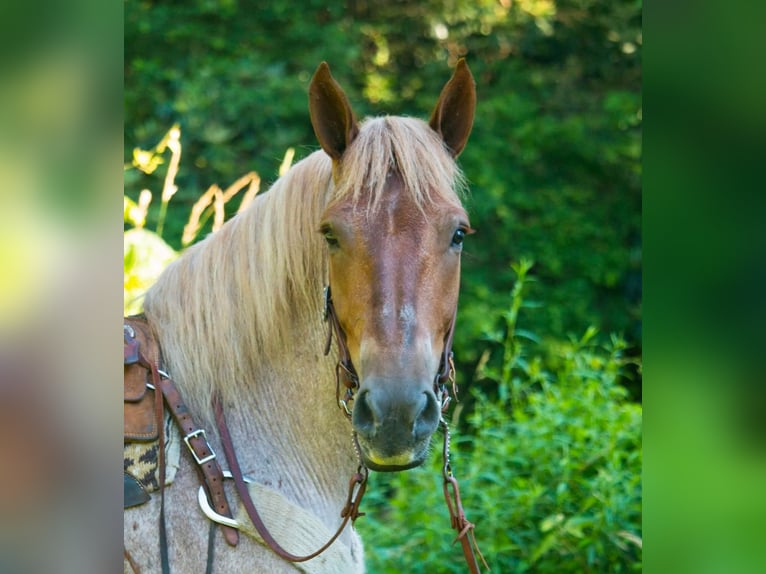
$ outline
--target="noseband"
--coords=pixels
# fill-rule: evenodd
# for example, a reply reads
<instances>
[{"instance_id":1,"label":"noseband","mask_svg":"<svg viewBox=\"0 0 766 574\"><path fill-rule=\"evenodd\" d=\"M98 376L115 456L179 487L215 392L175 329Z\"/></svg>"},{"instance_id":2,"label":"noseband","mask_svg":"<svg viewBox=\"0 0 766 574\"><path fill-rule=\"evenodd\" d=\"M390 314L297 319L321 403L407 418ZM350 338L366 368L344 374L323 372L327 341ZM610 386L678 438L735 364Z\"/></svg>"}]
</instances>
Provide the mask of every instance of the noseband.
<instances>
[{"instance_id":1,"label":"noseband","mask_svg":"<svg viewBox=\"0 0 766 574\"><path fill-rule=\"evenodd\" d=\"M332 298L330 285L324 287L324 320L328 322L328 329L324 352L325 357L329 354L334 333L337 342L339 357L336 366L336 398L339 406L349 419L352 414L349 404L354 400L354 394L359 388L359 378L351 359L347 344L346 335L339 322ZM434 380L434 392L441 405L441 413L446 412L451 399L446 383L451 382L453 394L457 397L457 389L455 383L455 371L452 347L456 318L457 308L444 339L444 345L439 367ZM345 387L345 393L341 399L341 386Z\"/></svg>"}]
</instances>

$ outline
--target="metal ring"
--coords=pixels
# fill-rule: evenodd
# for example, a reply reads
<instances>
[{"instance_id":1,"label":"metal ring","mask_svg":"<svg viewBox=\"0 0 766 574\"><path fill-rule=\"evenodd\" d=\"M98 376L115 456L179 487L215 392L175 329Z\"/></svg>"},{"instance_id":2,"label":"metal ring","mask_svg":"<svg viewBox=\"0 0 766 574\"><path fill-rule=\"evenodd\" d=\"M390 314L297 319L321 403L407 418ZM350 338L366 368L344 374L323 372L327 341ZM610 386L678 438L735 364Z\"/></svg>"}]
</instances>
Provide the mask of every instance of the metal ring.
<instances>
[{"instance_id":1,"label":"metal ring","mask_svg":"<svg viewBox=\"0 0 766 574\"><path fill-rule=\"evenodd\" d=\"M157 373L162 377L169 380L171 378L168 373L163 370L159 369L157 369ZM155 386L151 383L147 382L146 387L152 390L155 390Z\"/></svg>"},{"instance_id":2,"label":"metal ring","mask_svg":"<svg viewBox=\"0 0 766 574\"><path fill-rule=\"evenodd\" d=\"M198 502L203 513L211 520L217 523L234 528L239 529L240 527L239 523L232 518L219 514L211 507L205 491L204 487L200 486L198 493ZM222 473L224 478L233 478L233 477L230 471L224 470ZM243 476L244 483L254 483L255 481L247 476Z\"/></svg>"}]
</instances>

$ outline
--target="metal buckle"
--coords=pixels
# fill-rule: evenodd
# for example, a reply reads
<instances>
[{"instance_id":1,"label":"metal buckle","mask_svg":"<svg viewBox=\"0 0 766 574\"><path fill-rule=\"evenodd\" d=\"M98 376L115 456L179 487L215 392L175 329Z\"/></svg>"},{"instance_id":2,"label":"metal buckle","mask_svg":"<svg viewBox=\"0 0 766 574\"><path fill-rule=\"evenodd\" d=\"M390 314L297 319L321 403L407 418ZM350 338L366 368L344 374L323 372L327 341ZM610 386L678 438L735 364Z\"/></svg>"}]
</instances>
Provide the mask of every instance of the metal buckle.
<instances>
[{"instance_id":1,"label":"metal buckle","mask_svg":"<svg viewBox=\"0 0 766 574\"><path fill-rule=\"evenodd\" d=\"M183 439L190 451L197 464L201 465L216 458L216 455L207 440L205 429L199 429L187 435ZM201 434L210 453L209 455L202 459L199 458L190 443L190 439L200 436Z\"/></svg>"}]
</instances>

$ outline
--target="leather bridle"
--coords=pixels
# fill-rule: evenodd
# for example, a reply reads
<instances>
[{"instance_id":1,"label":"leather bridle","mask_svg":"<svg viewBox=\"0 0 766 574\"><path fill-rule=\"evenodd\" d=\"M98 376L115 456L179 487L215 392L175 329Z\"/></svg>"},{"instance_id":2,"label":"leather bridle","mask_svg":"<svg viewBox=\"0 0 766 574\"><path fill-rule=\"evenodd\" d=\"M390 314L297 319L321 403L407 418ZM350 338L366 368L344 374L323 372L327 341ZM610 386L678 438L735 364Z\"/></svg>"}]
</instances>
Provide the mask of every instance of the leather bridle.
<instances>
[{"instance_id":1,"label":"leather bridle","mask_svg":"<svg viewBox=\"0 0 766 574\"><path fill-rule=\"evenodd\" d=\"M336 313L331 293L331 289L329 285L324 288L324 308L323 317L328 323L328 329L324 351L325 356L329 355L334 334L338 349L339 356L336 366L336 398L339 406L348 418L351 418L351 409L348 404L354 399L354 393L359 389L359 378L351 359L347 345L346 336ZM439 367L434 382L434 392L440 403L442 413L446 412L451 399L446 383L450 382L452 387L453 395L457 396L457 389L455 383L455 371L452 347L456 320L457 307L445 337L443 349ZM346 391L341 399L341 385Z\"/></svg>"},{"instance_id":2,"label":"leather bridle","mask_svg":"<svg viewBox=\"0 0 766 574\"><path fill-rule=\"evenodd\" d=\"M347 499L341 512L342 521L336 532L321 548L305 556L297 556L284 549L268 531L253 502L247 484L248 480L242 473L226 422L222 402L218 396L213 397L213 407L223 449L231 473L221 471L215 460L215 455L204 437L204 430L195 426L172 380L159 366L159 361L146 361L129 326L125 330L125 363L139 361L150 371L153 386L162 390L155 395L161 404L163 394L168 405L172 401L175 407L170 410L185 434L185 441L199 467L205 462L214 472L199 475L203 478L203 492L199 497L212 499L224 513L204 510L208 517L221 524L228 543L233 546L237 544L236 530L238 526L232 517L221 486L223 478L231 476L247 513L256 530L269 548L283 559L292 562L303 562L319 556L335 542L348 524L364 514L358 510L365 491L369 472L356 449L360 464L349 480ZM444 434L443 458L444 494L450 516L451 526L458 532L455 541L460 540L468 568L472 574L480 573L476 554L489 569L476 544L473 524L466 519L462 505L457 481L453 474L449 460L450 433L447 423L441 415L440 421ZM335 311L329 285L324 290L324 318L329 324L324 354L329 355L334 334L338 348L338 360L336 366L336 398L346 417L351 419L352 410L349 406L359 385L359 378L351 360L345 334ZM441 404L442 415L446 410L451 399L446 382L451 382L453 393L456 397L455 374L452 349L455 321L454 315L444 339L444 346L438 370L434 380L434 391ZM160 541L163 573L169 572L164 517L160 517ZM211 529L208 547L207 571L212 570L213 538ZM160 470L164 476L163 437L160 431ZM221 493L211 491L211 484L216 484ZM134 318L127 321L145 322L144 318ZM162 429L160 405L158 417ZM341 399L341 385L346 391ZM194 442L201 437L201 443ZM131 561L126 550L125 555Z\"/></svg>"},{"instance_id":3,"label":"leather bridle","mask_svg":"<svg viewBox=\"0 0 766 574\"><path fill-rule=\"evenodd\" d=\"M339 322L332 299L330 285L324 287L324 305L323 318L328 324L328 328L324 352L324 356L328 355L331 349L333 334L338 348L338 359L335 370L336 374L336 399L339 407L343 410L345 415L350 419L352 414L349 404L354 398L354 394L359 387L359 377L353 365L347 345L346 336ZM341 384L345 389L344 395L341 399Z\"/></svg>"},{"instance_id":4,"label":"leather bridle","mask_svg":"<svg viewBox=\"0 0 766 574\"><path fill-rule=\"evenodd\" d=\"M486 568L490 570L477 545L474 532L475 525L467 520L460 497L458 482L453 473L449 458L450 435L448 424L441 415L440 422L444 433L442 474L444 479L443 492L450 516L451 525L458 533L455 541L460 540L466 562L472 574L480 573L476 553ZM336 313L329 284L324 290L324 319L329 323L324 352L325 356L330 353L333 333L337 342L339 357L336 366L336 397L339 406L350 420L352 413L349 403L354 400L354 394L359 387L359 377L353 365L347 345L346 337ZM457 307L444 339L444 345L438 371L434 381L434 391L441 405L441 414L445 413L451 399L446 383L451 382L452 393L457 399L457 388L455 382L455 371L452 347L457 313ZM344 395L341 399L341 385L346 389ZM364 467L360 459L360 468Z\"/></svg>"}]
</instances>

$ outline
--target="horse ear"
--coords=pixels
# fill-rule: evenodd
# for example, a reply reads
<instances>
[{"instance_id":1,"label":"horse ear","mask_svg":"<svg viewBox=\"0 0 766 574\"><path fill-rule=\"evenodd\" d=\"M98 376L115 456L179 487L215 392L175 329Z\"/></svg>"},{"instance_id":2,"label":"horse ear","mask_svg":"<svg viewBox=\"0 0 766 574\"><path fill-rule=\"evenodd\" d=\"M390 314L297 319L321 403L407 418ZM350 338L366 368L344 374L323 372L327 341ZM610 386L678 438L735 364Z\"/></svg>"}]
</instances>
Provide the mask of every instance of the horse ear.
<instances>
[{"instance_id":1,"label":"horse ear","mask_svg":"<svg viewBox=\"0 0 766 574\"><path fill-rule=\"evenodd\" d=\"M432 114L429 124L442 138L453 156L457 157L465 146L472 128L476 103L476 95L474 79L465 61L462 57L458 62L452 77L444 87Z\"/></svg>"},{"instance_id":2,"label":"horse ear","mask_svg":"<svg viewBox=\"0 0 766 574\"><path fill-rule=\"evenodd\" d=\"M311 81L309 89L309 106L312 125L317 138L324 151L335 160L339 159L358 133L358 126L353 112L345 94L340 86L331 75L329 65L323 61L318 67Z\"/></svg>"}]
</instances>

